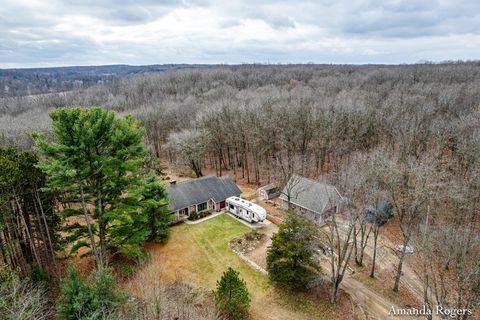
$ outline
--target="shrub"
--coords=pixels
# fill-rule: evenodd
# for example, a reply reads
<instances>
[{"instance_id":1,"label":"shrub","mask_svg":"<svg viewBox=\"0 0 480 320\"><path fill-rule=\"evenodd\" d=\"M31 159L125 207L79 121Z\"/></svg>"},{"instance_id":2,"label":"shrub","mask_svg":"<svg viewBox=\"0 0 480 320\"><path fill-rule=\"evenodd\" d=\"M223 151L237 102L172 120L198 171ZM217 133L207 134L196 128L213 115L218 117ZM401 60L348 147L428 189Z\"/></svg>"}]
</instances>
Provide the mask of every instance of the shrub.
<instances>
[{"instance_id":1,"label":"shrub","mask_svg":"<svg viewBox=\"0 0 480 320\"><path fill-rule=\"evenodd\" d=\"M27 278L21 278L18 272L9 270L6 266L0 266L0 319L10 320L23 319L37 320L42 319L49 319L53 315L53 311L51 307L51 302L50 295L43 281L36 283Z\"/></svg>"},{"instance_id":2,"label":"shrub","mask_svg":"<svg viewBox=\"0 0 480 320\"><path fill-rule=\"evenodd\" d=\"M222 275L221 279L217 282L217 286L215 294L215 304L220 314L226 319L238 320L246 318L250 301L249 293L244 280L239 277L239 273L233 269L229 267L227 271Z\"/></svg>"},{"instance_id":3,"label":"shrub","mask_svg":"<svg viewBox=\"0 0 480 320\"><path fill-rule=\"evenodd\" d=\"M316 229L305 220L292 213L290 213L285 222L280 226L279 230L272 238L272 243L267 252L267 270L269 274L269 278L273 281L295 289L304 288L312 281L316 279L321 272L320 266L315 258L315 250L317 247L315 240Z\"/></svg>"},{"instance_id":4,"label":"shrub","mask_svg":"<svg viewBox=\"0 0 480 320\"><path fill-rule=\"evenodd\" d=\"M47 285L52 282L51 281L49 274L40 266L36 263L31 264L30 273L30 278L32 282L37 283L42 283L46 285Z\"/></svg>"},{"instance_id":5,"label":"shrub","mask_svg":"<svg viewBox=\"0 0 480 320\"><path fill-rule=\"evenodd\" d=\"M253 229L253 230L245 234L245 239L248 241L252 241L259 240L261 239L263 235L260 233L259 233L257 229Z\"/></svg>"},{"instance_id":6,"label":"shrub","mask_svg":"<svg viewBox=\"0 0 480 320\"><path fill-rule=\"evenodd\" d=\"M148 251L141 247L139 247L135 245L125 245L116 253L121 256L122 256L131 262L138 263L136 264L141 264L148 260L149 256Z\"/></svg>"},{"instance_id":7,"label":"shrub","mask_svg":"<svg viewBox=\"0 0 480 320\"><path fill-rule=\"evenodd\" d=\"M57 304L57 311L56 318L60 320L72 320L83 319L87 320L114 318L119 305L127 298L122 292L115 289L115 285L113 276L110 270L106 268L100 268L94 272L86 279L81 275L77 271L73 266L69 266L67 277L63 281L61 288L61 295Z\"/></svg>"},{"instance_id":8,"label":"shrub","mask_svg":"<svg viewBox=\"0 0 480 320\"><path fill-rule=\"evenodd\" d=\"M191 212L188 218L190 220L194 220L198 219L199 215L196 211L192 211L194 212Z\"/></svg>"},{"instance_id":9,"label":"shrub","mask_svg":"<svg viewBox=\"0 0 480 320\"><path fill-rule=\"evenodd\" d=\"M115 320L141 320L160 319L171 320L175 319L188 320L210 320L217 319L213 302L213 296L211 291L194 287L190 284L177 281L165 283L159 279L157 270L158 266L148 267L148 272L140 272L136 278L137 282L129 284L129 292L134 293L129 301L123 304Z\"/></svg>"},{"instance_id":10,"label":"shrub","mask_svg":"<svg viewBox=\"0 0 480 320\"><path fill-rule=\"evenodd\" d=\"M175 220L168 223L169 228L170 227L178 225L183 223L185 221L181 220Z\"/></svg>"}]
</instances>

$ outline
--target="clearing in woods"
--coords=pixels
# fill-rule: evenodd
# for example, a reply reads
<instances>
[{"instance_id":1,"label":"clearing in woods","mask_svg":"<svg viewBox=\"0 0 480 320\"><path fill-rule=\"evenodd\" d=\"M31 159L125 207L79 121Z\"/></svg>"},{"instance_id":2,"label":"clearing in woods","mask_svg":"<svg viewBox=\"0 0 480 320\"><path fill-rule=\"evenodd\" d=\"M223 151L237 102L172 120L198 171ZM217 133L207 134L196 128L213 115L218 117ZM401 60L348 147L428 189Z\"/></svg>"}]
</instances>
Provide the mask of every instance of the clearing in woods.
<instances>
[{"instance_id":1,"label":"clearing in woods","mask_svg":"<svg viewBox=\"0 0 480 320\"><path fill-rule=\"evenodd\" d=\"M240 272L240 276L246 281L251 297L250 313L253 319L353 319L350 301L348 300L335 306L328 304L324 297L315 297L278 288L269 282L268 278L248 265L228 248L228 241L251 230L228 214L223 214L195 225L183 224L172 228L170 237L167 244L148 244L147 247L152 255L149 264L162 264L158 276L165 281L180 280L186 282L192 282L196 285L214 290L217 281L229 266ZM148 270L148 265L142 269ZM129 282L135 281L135 276Z\"/></svg>"}]
</instances>

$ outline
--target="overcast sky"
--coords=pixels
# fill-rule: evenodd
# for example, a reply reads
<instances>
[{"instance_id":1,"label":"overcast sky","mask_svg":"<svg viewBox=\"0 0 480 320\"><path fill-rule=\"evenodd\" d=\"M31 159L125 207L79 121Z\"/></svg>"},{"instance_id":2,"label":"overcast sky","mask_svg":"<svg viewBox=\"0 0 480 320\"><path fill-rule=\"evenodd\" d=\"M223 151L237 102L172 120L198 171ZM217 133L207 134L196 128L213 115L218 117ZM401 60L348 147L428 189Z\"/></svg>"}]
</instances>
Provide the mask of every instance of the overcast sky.
<instances>
[{"instance_id":1,"label":"overcast sky","mask_svg":"<svg viewBox=\"0 0 480 320\"><path fill-rule=\"evenodd\" d=\"M207 0L182 1L170 0L43 0L0 0L0 68L20 67L111 64L226 63L411 63L427 60L432 61L480 59L480 0L319 0L315 1Z\"/></svg>"}]
</instances>

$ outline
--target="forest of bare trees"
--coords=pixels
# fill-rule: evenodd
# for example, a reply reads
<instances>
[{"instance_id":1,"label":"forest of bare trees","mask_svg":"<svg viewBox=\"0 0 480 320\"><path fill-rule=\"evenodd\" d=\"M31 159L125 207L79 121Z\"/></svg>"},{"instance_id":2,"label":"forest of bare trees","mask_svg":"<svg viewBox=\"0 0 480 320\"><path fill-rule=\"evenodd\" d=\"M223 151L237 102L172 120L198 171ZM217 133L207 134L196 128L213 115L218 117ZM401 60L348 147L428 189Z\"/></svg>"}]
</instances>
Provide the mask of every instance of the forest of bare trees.
<instances>
[{"instance_id":1,"label":"forest of bare trees","mask_svg":"<svg viewBox=\"0 0 480 320\"><path fill-rule=\"evenodd\" d=\"M81 90L21 97L0 98L0 143L22 149L32 149L31 130L47 131L50 126L48 112L61 106L86 106L99 105L121 114L130 113L140 119L146 130L146 139L152 154L179 167L188 168L194 176L201 176L206 168L213 169L220 175L227 170L247 183L259 185L281 180L294 173L313 178L344 176L342 185L336 187L352 201L349 207L355 222L348 234L355 237L355 251L345 250L363 265L362 251L369 224L358 217L360 213L382 201L390 203L399 227L404 247L415 245L424 263L419 275L424 285L424 299L427 306L438 305L451 308L468 309L478 305L480 293L480 221L478 216L480 201L480 64L463 63L392 66L266 65L226 66L206 69L191 69L141 75ZM402 266L406 254L405 248L399 256L393 290L401 291ZM381 230L381 223L372 224L375 240ZM32 205L37 201L32 192Z\"/></svg>"},{"instance_id":2,"label":"forest of bare trees","mask_svg":"<svg viewBox=\"0 0 480 320\"><path fill-rule=\"evenodd\" d=\"M214 166L218 170L233 169L254 184L272 179L274 166L280 160L290 167L301 157L301 172L315 176L324 171L333 170L341 164L339 160L354 152L385 148L389 154L412 155L416 157L435 148L443 152L450 151L467 167L474 156L479 140L477 128L480 69L475 63L396 66L249 66L221 67L203 70L197 69L148 74L126 79L111 85L100 85L89 89L55 94L0 99L1 144L11 144L27 150L33 145L28 133L33 129L47 130L49 124L48 111L60 106L79 105L83 106L100 105L121 113L132 113L141 120L147 131L148 141L157 156L165 156L164 145L168 142L170 134L184 132L182 140L187 143L192 135L203 134L202 146L185 143L194 153L191 157L202 157L202 165Z\"/></svg>"}]
</instances>

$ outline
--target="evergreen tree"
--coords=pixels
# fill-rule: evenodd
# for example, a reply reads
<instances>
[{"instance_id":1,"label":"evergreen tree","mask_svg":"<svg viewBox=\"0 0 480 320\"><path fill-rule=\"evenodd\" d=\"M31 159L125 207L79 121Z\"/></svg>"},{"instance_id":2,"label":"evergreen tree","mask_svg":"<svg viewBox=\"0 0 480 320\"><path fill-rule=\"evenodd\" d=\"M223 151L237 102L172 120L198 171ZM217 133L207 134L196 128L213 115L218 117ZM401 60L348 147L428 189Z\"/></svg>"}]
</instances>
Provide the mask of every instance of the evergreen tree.
<instances>
[{"instance_id":1,"label":"evergreen tree","mask_svg":"<svg viewBox=\"0 0 480 320\"><path fill-rule=\"evenodd\" d=\"M309 284L321 271L320 267L315 256L315 252L318 247L315 240L316 230L310 223L299 217L295 213L290 213L286 220L280 227L278 232L272 236L272 243L268 250L267 257L267 270L271 280L295 289L303 288Z\"/></svg>"},{"instance_id":2,"label":"evergreen tree","mask_svg":"<svg viewBox=\"0 0 480 320\"><path fill-rule=\"evenodd\" d=\"M222 277L217 283L217 287L215 293L215 304L221 315L226 319L238 320L246 318L250 301L249 293L244 280L239 277L239 273L230 267L229 267L227 271L223 273Z\"/></svg>"},{"instance_id":3,"label":"evergreen tree","mask_svg":"<svg viewBox=\"0 0 480 320\"><path fill-rule=\"evenodd\" d=\"M168 223L173 220L168 209L168 198L164 186L153 176L148 176L143 183L142 196L140 202L139 202L144 212L148 217L148 224L150 231L150 239L157 242L161 242L165 241L169 234Z\"/></svg>"},{"instance_id":4,"label":"evergreen tree","mask_svg":"<svg viewBox=\"0 0 480 320\"><path fill-rule=\"evenodd\" d=\"M59 320L77 320L114 319L120 303L124 302L126 298L125 294L116 289L113 277L109 269L102 267L97 270L86 279L72 266L69 266L67 277L63 281L61 287L61 295L58 301L57 306L56 318Z\"/></svg>"},{"instance_id":5,"label":"evergreen tree","mask_svg":"<svg viewBox=\"0 0 480 320\"><path fill-rule=\"evenodd\" d=\"M132 251L131 249L139 250L138 245L149 237L148 221L138 201L148 199L144 197L134 197L129 194L137 188L143 189L141 168L147 156L143 144L143 130L131 116L116 118L113 112L96 107L94 108L59 108L51 113L53 132L53 141L49 143L43 135L35 133L34 138L41 157L39 167L48 175L47 188L53 190L62 190L66 195L62 201L69 203L78 203L79 205L63 211L66 216L83 216L85 224L76 223L68 226L69 240L76 242L71 250L77 250L83 246L91 246L93 254L100 265L107 261L107 249ZM96 235L99 240L99 250L97 250ZM92 213L88 208L94 208Z\"/></svg>"},{"instance_id":6,"label":"evergreen tree","mask_svg":"<svg viewBox=\"0 0 480 320\"><path fill-rule=\"evenodd\" d=\"M27 275L31 267L35 264L40 268L46 270L51 274L56 273L56 257L55 250L61 246L58 235L60 223L60 218L54 211L54 195L50 192L43 192L39 189L45 185L45 174L34 166L38 163L36 156L29 152L18 151L12 148L4 149L0 147L0 265L3 263L9 266L11 270L19 268L23 276Z\"/></svg>"},{"instance_id":7,"label":"evergreen tree","mask_svg":"<svg viewBox=\"0 0 480 320\"><path fill-rule=\"evenodd\" d=\"M155 176L151 175L139 181L141 184L132 186L128 192L128 196L123 197L114 209L109 211L106 215L110 223L108 232L111 236L110 247L113 251L120 252L129 258L140 258L142 254L140 244L147 239L159 242L165 241L168 236L169 232L168 222L170 222L172 217L167 207L168 203L166 192L163 185Z\"/></svg>"}]
</instances>

